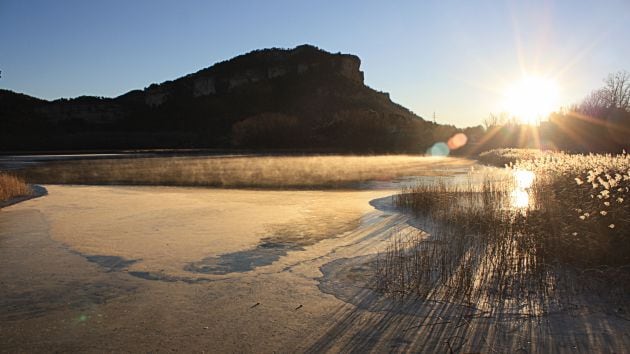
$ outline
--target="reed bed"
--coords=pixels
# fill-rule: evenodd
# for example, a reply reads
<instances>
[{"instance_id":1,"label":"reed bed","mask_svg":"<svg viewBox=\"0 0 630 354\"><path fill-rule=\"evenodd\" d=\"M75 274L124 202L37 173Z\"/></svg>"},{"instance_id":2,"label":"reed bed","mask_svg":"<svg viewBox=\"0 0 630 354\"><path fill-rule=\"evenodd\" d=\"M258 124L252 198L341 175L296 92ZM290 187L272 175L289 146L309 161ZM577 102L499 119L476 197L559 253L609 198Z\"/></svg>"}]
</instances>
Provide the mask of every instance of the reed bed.
<instances>
[{"instance_id":1,"label":"reed bed","mask_svg":"<svg viewBox=\"0 0 630 354\"><path fill-rule=\"evenodd\" d=\"M502 149L494 149L480 153L477 159L482 163L493 166L502 167L511 163L514 163L518 161L531 160L537 159L547 155L556 154L553 152L536 149L500 148Z\"/></svg>"},{"instance_id":2,"label":"reed bed","mask_svg":"<svg viewBox=\"0 0 630 354\"><path fill-rule=\"evenodd\" d=\"M378 257L377 282L379 290L398 296L417 295L421 297L487 305L491 308L515 308L522 313L539 314L549 310L550 306L578 293L603 292L616 302L627 302L630 289L630 211L628 204L630 185L630 157L626 154L614 155L572 155L560 153L547 153L536 156L526 152L532 158L517 161L501 172L491 175L470 177L467 183L454 185L443 182L432 185L420 185L402 190L394 199L396 205L414 215L419 227L402 230L393 237L387 249Z\"/></svg>"}]
</instances>

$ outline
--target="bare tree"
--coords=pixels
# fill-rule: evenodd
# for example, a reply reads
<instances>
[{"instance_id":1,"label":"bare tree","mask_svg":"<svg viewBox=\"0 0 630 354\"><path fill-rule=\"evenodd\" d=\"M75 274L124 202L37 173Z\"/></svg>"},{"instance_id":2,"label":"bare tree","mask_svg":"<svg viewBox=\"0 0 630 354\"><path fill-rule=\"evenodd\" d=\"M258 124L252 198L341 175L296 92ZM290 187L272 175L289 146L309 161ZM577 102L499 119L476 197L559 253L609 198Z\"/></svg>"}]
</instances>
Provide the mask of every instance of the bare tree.
<instances>
[{"instance_id":1,"label":"bare tree","mask_svg":"<svg viewBox=\"0 0 630 354\"><path fill-rule=\"evenodd\" d=\"M516 117L512 116L507 112L501 112L497 114L491 112L488 117L482 121L487 131L490 128L499 126L508 125L514 125L518 124L518 120Z\"/></svg>"},{"instance_id":2,"label":"bare tree","mask_svg":"<svg viewBox=\"0 0 630 354\"><path fill-rule=\"evenodd\" d=\"M579 112L593 116L600 116L611 109L621 109L630 112L630 74L626 71L621 71L609 74L607 78L604 80L605 86L589 94L581 103L579 107Z\"/></svg>"},{"instance_id":3,"label":"bare tree","mask_svg":"<svg viewBox=\"0 0 630 354\"><path fill-rule=\"evenodd\" d=\"M486 130L490 129L492 127L499 125L499 119L498 115L491 113L490 113L488 117L483 120L483 124Z\"/></svg>"},{"instance_id":4,"label":"bare tree","mask_svg":"<svg viewBox=\"0 0 630 354\"><path fill-rule=\"evenodd\" d=\"M608 108L620 108L630 112L630 73L626 71L619 71L609 75L604 81L606 85L603 89L608 100Z\"/></svg>"},{"instance_id":5,"label":"bare tree","mask_svg":"<svg viewBox=\"0 0 630 354\"><path fill-rule=\"evenodd\" d=\"M607 110L609 105L607 96L608 95L604 88L592 91L588 96L586 96L575 110L581 113L589 116L596 117L602 116Z\"/></svg>"}]
</instances>

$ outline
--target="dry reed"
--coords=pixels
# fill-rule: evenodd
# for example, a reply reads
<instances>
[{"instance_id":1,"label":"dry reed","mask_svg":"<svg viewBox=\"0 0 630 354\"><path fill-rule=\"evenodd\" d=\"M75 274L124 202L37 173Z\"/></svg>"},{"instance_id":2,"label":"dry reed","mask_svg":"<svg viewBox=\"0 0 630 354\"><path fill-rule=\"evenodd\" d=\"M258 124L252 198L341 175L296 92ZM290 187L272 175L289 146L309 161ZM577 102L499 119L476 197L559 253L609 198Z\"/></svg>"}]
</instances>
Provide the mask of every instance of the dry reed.
<instances>
[{"instance_id":1,"label":"dry reed","mask_svg":"<svg viewBox=\"0 0 630 354\"><path fill-rule=\"evenodd\" d=\"M464 172L474 161L453 158L443 159L401 155L379 156L334 156L246 156L164 157L86 160L82 161L65 161L45 164L26 169L20 172L25 178L34 183L77 184L159 185L223 187L236 188L334 188L355 187L357 183L369 181L389 181L398 177L424 175L449 174L459 166Z\"/></svg>"},{"instance_id":2,"label":"dry reed","mask_svg":"<svg viewBox=\"0 0 630 354\"><path fill-rule=\"evenodd\" d=\"M395 204L415 215L419 228L401 231L393 237L387 249L379 256L377 268L377 283L380 290L398 296L415 294L421 297L485 305L490 309L517 309L520 314L541 314L548 310L551 304L558 304L570 293L579 290L600 291L621 302L626 301L630 286L630 241L625 231L630 227L630 213L622 196L607 197L613 192L605 192L601 198L589 188L582 188L584 183L553 160L547 155L536 163L517 163L515 168L506 168L504 177L498 174L475 179L471 176L468 184L450 185L445 182L403 189L395 198ZM601 155L588 157L592 162L585 180L614 185L616 193L627 192L629 183L628 156L624 154L614 157ZM586 162L581 158L561 154L553 156L565 165L578 165L584 171ZM583 208L600 208L608 208L590 218L583 216ZM580 218L576 218L576 210L581 210ZM595 283L601 285L599 289L592 288Z\"/></svg>"},{"instance_id":3,"label":"dry reed","mask_svg":"<svg viewBox=\"0 0 630 354\"><path fill-rule=\"evenodd\" d=\"M3 173L0 173L0 201L4 201L20 196L28 195L32 192L23 179L15 176Z\"/></svg>"}]
</instances>

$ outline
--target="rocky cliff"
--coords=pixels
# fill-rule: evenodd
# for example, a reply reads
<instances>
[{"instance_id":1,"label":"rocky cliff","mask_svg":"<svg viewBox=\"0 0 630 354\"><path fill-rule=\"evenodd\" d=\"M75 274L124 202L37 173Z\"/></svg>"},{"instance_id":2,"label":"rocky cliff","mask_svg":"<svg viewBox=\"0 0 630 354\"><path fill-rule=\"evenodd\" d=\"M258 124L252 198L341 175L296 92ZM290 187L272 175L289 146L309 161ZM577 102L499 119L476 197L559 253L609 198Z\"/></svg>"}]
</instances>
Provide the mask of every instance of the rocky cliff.
<instances>
[{"instance_id":1,"label":"rocky cliff","mask_svg":"<svg viewBox=\"0 0 630 354\"><path fill-rule=\"evenodd\" d=\"M202 147L239 148L286 148L366 151L422 151L431 141L431 125L401 106L392 102L388 95L365 86L360 59L355 55L329 53L308 44L291 49L272 49L256 50L171 81L151 85L142 90L134 90L115 98L84 97L46 101L4 90L0 92L0 149L149 148Z\"/></svg>"},{"instance_id":2,"label":"rocky cliff","mask_svg":"<svg viewBox=\"0 0 630 354\"><path fill-rule=\"evenodd\" d=\"M363 73L360 69L360 60L357 56L345 54L332 54L324 52L310 45L302 45L291 50L271 49L255 51L212 66L176 80L150 86L143 91L145 104L154 107L161 105L173 96L175 92L195 97L227 94L232 93L250 85L263 83L287 77L296 77L308 75L338 75L359 84L363 84Z\"/></svg>"}]
</instances>

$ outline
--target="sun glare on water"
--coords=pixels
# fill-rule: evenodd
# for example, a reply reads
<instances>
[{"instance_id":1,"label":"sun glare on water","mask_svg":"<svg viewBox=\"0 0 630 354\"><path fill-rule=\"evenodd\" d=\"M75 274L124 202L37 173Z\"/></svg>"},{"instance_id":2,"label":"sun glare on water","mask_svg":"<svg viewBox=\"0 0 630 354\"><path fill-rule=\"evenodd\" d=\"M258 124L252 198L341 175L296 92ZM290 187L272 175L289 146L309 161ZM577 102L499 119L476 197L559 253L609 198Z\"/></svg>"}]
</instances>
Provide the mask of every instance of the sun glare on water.
<instances>
[{"instance_id":1,"label":"sun glare on water","mask_svg":"<svg viewBox=\"0 0 630 354\"><path fill-rule=\"evenodd\" d=\"M527 76L520 81L515 83L508 88L505 93L505 109L513 116L518 119L523 123L534 124L538 122L558 107L558 86L555 80L538 76Z\"/></svg>"},{"instance_id":2,"label":"sun glare on water","mask_svg":"<svg viewBox=\"0 0 630 354\"><path fill-rule=\"evenodd\" d=\"M511 194L513 207L519 209L523 208L527 208L530 203L530 189L533 183L535 178L535 174L533 172L524 170L518 170L513 172L513 176L515 184L513 190Z\"/></svg>"}]
</instances>

